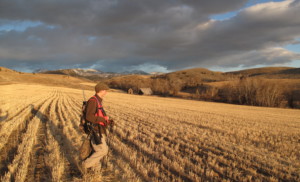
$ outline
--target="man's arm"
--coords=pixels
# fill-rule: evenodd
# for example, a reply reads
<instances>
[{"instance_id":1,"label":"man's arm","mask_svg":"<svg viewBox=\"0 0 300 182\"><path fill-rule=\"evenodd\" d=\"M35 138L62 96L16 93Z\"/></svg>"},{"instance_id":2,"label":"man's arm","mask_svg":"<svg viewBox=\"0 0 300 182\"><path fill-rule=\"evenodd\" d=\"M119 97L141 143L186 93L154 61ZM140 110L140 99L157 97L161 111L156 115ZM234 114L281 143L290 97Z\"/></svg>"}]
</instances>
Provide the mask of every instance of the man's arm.
<instances>
[{"instance_id":1,"label":"man's arm","mask_svg":"<svg viewBox=\"0 0 300 182\"><path fill-rule=\"evenodd\" d=\"M96 100L92 99L90 99L87 104L86 111L86 120L93 123L106 122L106 120L102 117L95 116L95 114L97 111L97 105L98 105Z\"/></svg>"}]
</instances>

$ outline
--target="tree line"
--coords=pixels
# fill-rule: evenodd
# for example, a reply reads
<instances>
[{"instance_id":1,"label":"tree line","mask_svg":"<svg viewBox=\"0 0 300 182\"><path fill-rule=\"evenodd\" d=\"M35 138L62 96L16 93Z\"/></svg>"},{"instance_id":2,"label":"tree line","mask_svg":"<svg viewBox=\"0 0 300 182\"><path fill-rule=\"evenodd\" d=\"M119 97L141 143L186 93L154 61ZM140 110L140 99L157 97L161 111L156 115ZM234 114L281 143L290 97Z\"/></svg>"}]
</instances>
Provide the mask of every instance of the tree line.
<instances>
[{"instance_id":1,"label":"tree line","mask_svg":"<svg viewBox=\"0 0 300 182\"><path fill-rule=\"evenodd\" d=\"M155 95L177 97L183 97L191 99L221 102L246 105L274 107L287 107L296 108L300 106L300 103L297 97L297 93L294 88L286 87L282 84L270 79L255 78L249 77L244 77L232 79L219 86L213 86L213 81L204 81L200 79L185 79L185 80L166 77L148 77L146 78L133 75L131 76L123 77L107 81L107 82L111 88L121 89L125 91L131 88L134 93L138 93L139 88L151 88ZM189 93L186 95L181 93Z\"/></svg>"}]
</instances>

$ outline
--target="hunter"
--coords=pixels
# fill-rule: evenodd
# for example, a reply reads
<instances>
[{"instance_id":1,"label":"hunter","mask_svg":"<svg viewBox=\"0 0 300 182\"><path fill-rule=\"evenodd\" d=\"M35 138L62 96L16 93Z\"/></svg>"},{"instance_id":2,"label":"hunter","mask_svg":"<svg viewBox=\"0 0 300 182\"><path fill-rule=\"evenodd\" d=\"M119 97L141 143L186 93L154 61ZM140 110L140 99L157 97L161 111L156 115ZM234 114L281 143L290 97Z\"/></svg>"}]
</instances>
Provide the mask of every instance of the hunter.
<instances>
[{"instance_id":1,"label":"hunter","mask_svg":"<svg viewBox=\"0 0 300 182\"><path fill-rule=\"evenodd\" d=\"M107 133L107 129L108 125L113 125L113 121L109 119L104 110L102 104L103 99L109 89L109 88L106 84L102 83L98 83L95 87L95 95L93 96L88 100L85 112L85 120L90 124L91 128L90 139L93 152L91 155L82 162L82 167L85 169L91 168L96 169L100 169L101 167L101 159L108 154L108 147L106 141Z\"/></svg>"}]
</instances>

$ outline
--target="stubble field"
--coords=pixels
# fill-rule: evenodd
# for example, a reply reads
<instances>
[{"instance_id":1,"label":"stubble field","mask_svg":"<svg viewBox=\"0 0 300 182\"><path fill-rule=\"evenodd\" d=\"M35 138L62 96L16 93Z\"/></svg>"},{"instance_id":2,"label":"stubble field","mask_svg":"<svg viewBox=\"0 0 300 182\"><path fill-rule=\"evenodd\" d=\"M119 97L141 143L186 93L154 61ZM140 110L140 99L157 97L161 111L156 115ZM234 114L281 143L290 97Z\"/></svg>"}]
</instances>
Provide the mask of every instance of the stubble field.
<instances>
[{"instance_id":1,"label":"stubble field","mask_svg":"<svg viewBox=\"0 0 300 182\"><path fill-rule=\"evenodd\" d=\"M300 181L300 110L242 106L166 98L129 95L121 93L109 92L103 103L108 115L114 119L116 124L114 132L109 134L109 155L104 161L100 172L85 172L81 170L78 150L85 136L80 132L78 126L82 100L82 90L34 85L11 84L13 85L0 85L0 110L0 181L125 181L290 181ZM93 91L86 91L87 98L93 95Z\"/></svg>"}]
</instances>

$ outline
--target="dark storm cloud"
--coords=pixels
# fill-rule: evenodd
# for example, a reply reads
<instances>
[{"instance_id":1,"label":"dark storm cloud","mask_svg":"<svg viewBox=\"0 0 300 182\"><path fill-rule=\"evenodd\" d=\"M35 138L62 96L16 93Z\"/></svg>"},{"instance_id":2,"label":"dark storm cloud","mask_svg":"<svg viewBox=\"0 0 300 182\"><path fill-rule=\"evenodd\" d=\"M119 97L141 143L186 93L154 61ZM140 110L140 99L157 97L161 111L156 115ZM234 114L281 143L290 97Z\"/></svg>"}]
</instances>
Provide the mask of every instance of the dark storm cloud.
<instances>
[{"instance_id":1,"label":"dark storm cloud","mask_svg":"<svg viewBox=\"0 0 300 182\"><path fill-rule=\"evenodd\" d=\"M275 48L287 44L295 42L295 38L300 37L300 19L295 17L300 17L300 5L299 1L290 4L291 0L286 2L262 4L252 7L240 12L236 17L226 21L210 21L199 25L194 39L189 46L178 49L172 53L179 59L172 67L176 69L185 64L181 61L183 60L190 62L190 66L195 65L200 62L203 65L214 65L218 62L218 65L231 66L240 64L250 66L261 64L271 65L275 63L286 63L291 60L300 59L300 55L283 49Z\"/></svg>"},{"instance_id":2,"label":"dark storm cloud","mask_svg":"<svg viewBox=\"0 0 300 182\"><path fill-rule=\"evenodd\" d=\"M236 10L240 8L245 4L246 0L211 1L177 0L155 1L127 0L119 0L85 1L81 0L43 1L35 0L27 1L1 0L0 5L0 25L10 21L25 21L42 22L37 26L28 28L24 31L0 31L0 61L5 66L12 61L16 64L30 65L34 67L41 65L51 67L70 67L75 66L94 67L111 71L116 71L137 65L152 64L160 65L170 69L179 69L195 66L210 66L218 64L220 66L269 64L289 62L294 59L299 59L299 55L281 48L273 48L290 43L300 36L299 31L300 20L293 17L300 17L299 1L291 1L261 4L241 11L236 17L225 21L213 21L209 19L210 15Z\"/></svg>"}]
</instances>

